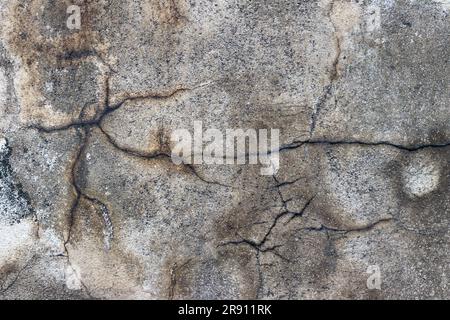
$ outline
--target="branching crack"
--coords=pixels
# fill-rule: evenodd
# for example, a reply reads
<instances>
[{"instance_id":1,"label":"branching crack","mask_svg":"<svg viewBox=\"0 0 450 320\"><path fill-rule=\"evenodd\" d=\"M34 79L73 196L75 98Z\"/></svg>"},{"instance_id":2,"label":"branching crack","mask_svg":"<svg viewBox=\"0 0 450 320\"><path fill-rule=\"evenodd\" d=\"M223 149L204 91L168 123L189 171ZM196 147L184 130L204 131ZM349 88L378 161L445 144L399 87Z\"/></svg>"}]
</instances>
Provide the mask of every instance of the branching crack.
<instances>
[{"instance_id":1,"label":"branching crack","mask_svg":"<svg viewBox=\"0 0 450 320\"><path fill-rule=\"evenodd\" d=\"M105 91L105 107L97 110L96 115L93 120L78 120L66 125L51 127L47 127L35 124L29 125L27 129L33 129L40 132L49 133L68 130L73 128L82 129L85 131L91 127L97 127L103 134L114 148L129 155L141 158L142 159L152 159L163 158L170 159L171 155L165 152L158 151L151 153L147 153L127 148L119 145L113 138L113 137L104 130L102 123L106 116L119 109L122 105L128 101L143 100L151 99L154 100L162 100L169 99L182 92L194 90L210 85L216 81L212 81L199 84L190 88L178 88L168 93L158 94L153 93L142 95L136 95L128 97L113 106L110 106L110 99L109 78L108 76ZM223 184L219 182L208 180L200 175L192 165L184 164L194 175L205 183L218 185L224 187L230 188L231 186ZM77 207L79 200L78 195L72 210ZM81 194L78 189L77 195ZM75 164L79 161L77 160Z\"/></svg>"},{"instance_id":2,"label":"branching crack","mask_svg":"<svg viewBox=\"0 0 450 320\"><path fill-rule=\"evenodd\" d=\"M64 247L66 255L68 256L67 244L69 243L71 238L74 221L74 216L77 209L82 196L82 193L76 182L76 172L78 164L85 150L88 140L88 134L86 129L84 129L83 132L78 131L81 139L80 147L70 170L71 174L70 182L76 195L71 207L69 214L69 228L67 238L64 243Z\"/></svg>"},{"instance_id":3,"label":"branching crack","mask_svg":"<svg viewBox=\"0 0 450 320\"><path fill-rule=\"evenodd\" d=\"M103 219L104 225L104 235L105 249L110 250L111 246L111 242L113 238L114 229L112 223L109 211L106 205L99 200L90 196L81 190L77 183L77 167L86 148L88 143L90 133L88 132L89 128L84 128L82 135L83 135L82 142L71 168L71 183L76 195L75 199L71 207L69 221L69 229L67 238L65 241L64 246L66 254L68 254L67 245L70 241L74 222L74 216L77 209L82 198L91 202L95 205L100 208L101 215Z\"/></svg>"},{"instance_id":4,"label":"branching crack","mask_svg":"<svg viewBox=\"0 0 450 320\"><path fill-rule=\"evenodd\" d=\"M158 151L151 153L146 153L131 149L121 146L103 129L101 125L97 126L105 136L110 144L116 149L131 156L136 157L147 160L152 159L161 159L161 158L169 160L171 159L171 155L167 153ZM182 164L194 175L199 179L204 182L208 184L212 184L217 185L222 187L231 188L231 186L223 184L222 183L206 179L199 174L193 165L184 163Z\"/></svg>"},{"instance_id":5,"label":"branching crack","mask_svg":"<svg viewBox=\"0 0 450 320\"><path fill-rule=\"evenodd\" d=\"M273 180L274 179L276 183L275 187L282 203L282 210L280 214L281 216L280 218L285 215L290 214L291 216L290 221L296 217L300 217L303 216L304 212L309 206L313 200L314 200L315 196L311 197L305 204L302 209L298 212L296 212L289 210L287 206L290 201L292 201L292 199L285 199L282 193L280 188L284 186L292 184L304 178L302 177L301 177L292 181L289 181L280 183L276 176L273 176Z\"/></svg>"},{"instance_id":6,"label":"branching crack","mask_svg":"<svg viewBox=\"0 0 450 320\"><path fill-rule=\"evenodd\" d=\"M289 211L286 207L286 203L282 196L280 191L279 194L283 203L282 209L281 209L279 214L275 217L271 225L261 240L257 242L240 236L241 240L228 241L219 245L219 247L229 245L246 245L250 246L255 249L258 254L261 253L271 252L272 253L284 261L291 262L289 259L281 255L276 249L282 247L282 245L276 245L269 247L265 246L273 230L277 225L280 219L288 215L292 215L291 219L294 217L302 216L304 212L309 206L314 198L309 199L305 204L301 211L296 213ZM275 177L274 175L275 182L279 183Z\"/></svg>"}]
</instances>

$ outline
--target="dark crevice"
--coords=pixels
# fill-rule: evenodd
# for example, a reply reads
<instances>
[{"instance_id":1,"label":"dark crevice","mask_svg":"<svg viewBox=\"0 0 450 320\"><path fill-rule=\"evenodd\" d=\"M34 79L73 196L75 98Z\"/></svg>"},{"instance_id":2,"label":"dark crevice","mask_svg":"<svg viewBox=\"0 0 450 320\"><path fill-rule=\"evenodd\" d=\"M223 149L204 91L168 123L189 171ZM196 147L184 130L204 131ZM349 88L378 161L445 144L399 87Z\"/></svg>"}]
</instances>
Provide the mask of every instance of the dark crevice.
<instances>
[{"instance_id":1,"label":"dark crevice","mask_svg":"<svg viewBox=\"0 0 450 320\"><path fill-rule=\"evenodd\" d=\"M192 90L184 88L180 89L177 89L167 94L153 94L138 96L127 97L120 102L114 105L110 105L110 77L106 78L105 93L105 98L104 105L100 108L98 108L95 115L93 119L85 120L79 119L68 124L57 126L43 126L39 124L32 124L27 127L29 129L34 129L43 132L48 133L60 131L64 131L73 128L80 128L92 126L99 126L105 117L111 113L117 110L127 102L137 100L144 100L148 99L159 100L170 99L178 93L185 91Z\"/></svg>"},{"instance_id":2,"label":"dark crevice","mask_svg":"<svg viewBox=\"0 0 450 320\"><path fill-rule=\"evenodd\" d=\"M148 153L135 150L121 146L113 139L111 135L106 132L101 125L97 125L100 131L106 138L109 143L117 150L130 156L148 160L150 159L163 158L168 158L172 157L168 154L163 152L155 151L157 152Z\"/></svg>"},{"instance_id":3,"label":"dark crevice","mask_svg":"<svg viewBox=\"0 0 450 320\"><path fill-rule=\"evenodd\" d=\"M76 195L70 210L69 223L69 229L67 238L64 244L66 254L68 254L66 245L70 242L74 220L74 216L77 209L82 198L89 201L99 208L104 222L104 229L105 249L108 250L110 249L110 243L113 237L113 230L114 230L111 219L109 210L107 206L99 200L86 194L78 184L77 181L77 168L79 164L87 146L89 139L90 133L88 128L84 128L83 132L79 132L81 140L81 144L73 164L71 168L71 183Z\"/></svg>"},{"instance_id":4,"label":"dark crevice","mask_svg":"<svg viewBox=\"0 0 450 320\"><path fill-rule=\"evenodd\" d=\"M173 300L175 296L175 292L177 284L178 278L178 273L184 269L192 260L193 259L188 259L187 261L180 265L179 266L175 263L173 266L170 271L170 283L168 291L168 298L169 300Z\"/></svg>"},{"instance_id":5,"label":"dark crevice","mask_svg":"<svg viewBox=\"0 0 450 320\"><path fill-rule=\"evenodd\" d=\"M167 153L158 151L150 153L145 153L120 146L103 128L100 124L98 127L105 136L110 144L116 149L131 156L136 157L147 160L152 159L161 159L161 158L169 160L171 159L171 155ZM223 184L219 182L208 180L200 175L197 171L194 166L190 164L182 163L189 171L199 179L204 182L208 184L212 184L217 185L223 187L231 188L231 186Z\"/></svg>"},{"instance_id":6,"label":"dark crevice","mask_svg":"<svg viewBox=\"0 0 450 320\"><path fill-rule=\"evenodd\" d=\"M313 111L311 115L310 124L310 137L313 137L314 132L316 128L319 116L322 109L333 95L333 87L335 83L339 78L339 73L338 68L342 51L341 44L341 40L338 34L338 30L333 21L332 16L334 9L334 0L330 2L328 11L327 12L327 18L331 24L335 40L335 44L336 54L334 59L331 65L331 69L329 73L329 81L328 85L324 86L321 96L318 99Z\"/></svg>"},{"instance_id":7,"label":"dark crevice","mask_svg":"<svg viewBox=\"0 0 450 320\"><path fill-rule=\"evenodd\" d=\"M300 177L295 179L294 180L282 182L277 184L275 187L276 188L284 187L285 186L294 184L299 181L307 178L304 177Z\"/></svg>"},{"instance_id":8,"label":"dark crevice","mask_svg":"<svg viewBox=\"0 0 450 320\"><path fill-rule=\"evenodd\" d=\"M82 196L82 193L76 182L76 172L78 164L84 152L87 145L88 139L88 133L85 127L82 131L78 131L81 140L79 149L74 160L72 164L71 171L70 182L76 195L74 200L72 203L71 208L69 212L69 225L68 234L64 244L65 251L68 256L67 244L70 242L74 220L74 216L77 209Z\"/></svg>"},{"instance_id":9,"label":"dark crevice","mask_svg":"<svg viewBox=\"0 0 450 320\"><path fill-rule=\"evenodd\" d=\"M79 281L85 292L89 298L93 298L92 297L88 288L78 276L75 269L73 267L70 259L70 255L68 245L71 239L74 224L75 214L80 202L82 198L84 198L96 204L100 204L106 208L99 200L90 197L83 192L77 183L77 168L79 164L87 146L89 139L89 128L82 128L82 131L78 131L81 140L79 149L76 156L71 168L71 177L70 181L76 195L71 207L69 214L69 222L68 233L63 245L65 254L64 255L67 260L68 265Z\"/></svg>"},{"instance_id":10,"label":"dark crevice","mask_svg":"<svg viewBox=\"0 0 450 320\"><path fill-rule=\"evenodd\" d=\"M323 92L321 96L319 97L317 102L314 107L314 109L311 115L310 126L310 137L312 137L314 133L317 123L318 118L322 109L328 101L332 96L333 95L332 91L333 85L334 84L330 83L323 88Z\"/></svg>"},{"instance_id":11,"label":"dark crevice","mask_svg":"<svg viewBox=\"0 0 450 320\"><path fill-rule=\"evenodd\" d=\"M287 210L286 205L280 192L280 196L283 202L283 206L281 211L274 219L271 225L267 231L262 239L258 242L251 240L245 238L241 236L241 240L228 241L219 245L219 246L234 245L248 245L255 249L256 251L261 253L270 252L272 253L284 261L291 262L289 259L281 255L276 249L282 247L282 245L276 245L269 247L264 247L268 240L273 230L277 225L280 219L288 215L300 217L312 202L313 198L307 201L301 211L297 213L294 213ZM273 178L278 182L275 177Z\"/></svg>"},{"instance_id":12,"label":"dark crevice","mask_svg":"<svg viewBox=\"0 0 450 320\"><path fill-rule=\"evenodd\" d=\"M320 227L308 227L299 229L299 231L308 231L332 233L332 232L337 233L341 233L345 235L346 234L354 232L364 232L369 231L381 224L390 222L394 220L392 217L388 217L390 218L384 218L372 223L368 224L364 226L352 228L336 228L327 226L322 224Z\"/></svg>"},{"instance_id":13,"label":"dark crevice","mask_svg":"<svg viewBox=\"0 0 450 320\"><path fill-rule=\"evenodd\" d=\"M199 179L204 182L208 184L212 184L227 188L232 188L232 186L224 184L223 184L219 182L208 180L200 175L197 171L193 165L189 164L182 164L184 165Z\"/></svg>"},{"instance_id":14,"label":"dark crevice","mask_svg":"<svg viewBox=\"0 0 450 320\"><path fill-rule=\"evenodd\" d=\"M430 148L445 148L450 146L450 142L437 143L429 144L420 144L408 146L401 145L386 141L372 142L368 141L346 140L335 140L337 141L329 140L307 140L303 141L296 141L290 144L281 147L279 151L287 150L296 149L305 145L345 145L368 146L387 146L391 147L405 151L412 152Z\"/></svg>"}]
</instances>

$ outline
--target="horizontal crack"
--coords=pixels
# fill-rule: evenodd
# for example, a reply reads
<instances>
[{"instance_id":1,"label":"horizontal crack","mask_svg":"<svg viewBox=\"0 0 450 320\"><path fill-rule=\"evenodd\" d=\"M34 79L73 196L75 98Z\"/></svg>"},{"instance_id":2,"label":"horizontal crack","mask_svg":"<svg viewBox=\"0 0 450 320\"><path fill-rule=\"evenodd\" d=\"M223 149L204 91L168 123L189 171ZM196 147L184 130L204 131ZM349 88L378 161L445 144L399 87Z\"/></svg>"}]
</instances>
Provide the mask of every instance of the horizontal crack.
<instances>
[{"instance_id":1,"label":"horizontal crack","mask_svg":"<svg viewBox=\"0 0 450 320\"><path fill-rule=\"evenodd\" d=\"M151 159L164 158L171 161L172 158L170 154L158 151L151 153L146 153L131 149L120 146L102 127L100 124L98 127L105 136L110 144L116 149L122 152L132 156L147 160ZM204 182L208 184L212 184L217 185L224 187L231 188L231 186L214 181L209 180L201 176L197 171L194 166L190 164L182 163L185 167L199 179Z\"/></svg>"},{"instance_id":2,"label":"horizontal crack","mask_svg":"<svg viewBox=\"0 0 450 320\"><path fill-rule=\"evenodd\" d=\"M329 232L336 232L346 234L354 232L363 232L372 230L374 228L380 224L390 222L395 220L391 217L390 217L388 218L381 219L375 222L364 226L352 228L342 229L330 227L327 226L322 224L320 227L309 227L298 229L300 230L311 231L324 232L322 231Z\"/></svg>"},{"instance_id":3,"label":"horizontal crack","mask_svg":"<svg viewBox=\"0 0 450 320\"><path fill-rule=\"evenodd\" d=\"M137 150L132 149L121 146L117 143L112 136L105 131L103 127L100 124L96 127L98 127L100 131L106 138L111 145L117 150L127 154L128 155L136 157L143 159L167 158L168 158L172 157L168 154L163 152L158 152L160 151L150 153L146 152L142 152Z\"/></svg>"},{"instance_id":4,"label":"horizontal crack","mask_svg":"<svg viewBox=\"0 0 450 320\"><path fill-rule=\"evenodd\" d=\"M370 146L387 146L406 151L412 152L424 149L431 148L445 148L450 146L450 142L437 143L431 144L423 144L407 146L385 141L374 142L353 140L339 140L335 141L331 140L306 140L304 141L295 141L291 144L285 145L280 148L280 151L287 150L296 149L305 145L347 145Z\"/></svg>"}]
</instances>

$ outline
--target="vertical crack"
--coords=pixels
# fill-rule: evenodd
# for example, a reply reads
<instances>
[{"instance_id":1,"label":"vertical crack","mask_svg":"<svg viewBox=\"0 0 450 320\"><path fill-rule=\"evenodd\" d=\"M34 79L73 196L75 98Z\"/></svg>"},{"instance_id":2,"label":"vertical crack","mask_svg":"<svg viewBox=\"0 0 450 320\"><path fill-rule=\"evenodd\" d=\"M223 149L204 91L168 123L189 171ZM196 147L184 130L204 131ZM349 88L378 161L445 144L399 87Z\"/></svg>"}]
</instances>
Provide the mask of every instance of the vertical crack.
<instances>
[{"instance_id":1,"label":"vertical crack","mask_svg":"<svg viewBox=\"0 0 450 320\"><path fill-rule=\"evenodd\" d=\"M332 15L334 11L335 0L332 0L329 5L327 12L327 18L332 26L334 38L336 54L331 65L331 69L329 73L329 83L323 88L322 93L314 107L313 113L312 113L310 121L310 137L311 139L316 128L319 116L322 109L333 95L333 89L334 83L338 80L339 76L339 66L342 50L341 39L339 35L338 29L333 20Z\"/></svg>"},{"instance_id":2,"label":"vertical crack","mask_svg":"<svg viewBox=\"0 0 450 320\"><path fill-rule=\"evenodd\" d=\"M169 300L173 300L175 296L175 292L177 284L178 278L178 273L184 269L192 260L193 259L188 259L188 260L183 263L184 264L179 265L178 266L176 262L170 270L170 283L168 293L168 298Z\"/></svg>"}]
</instances>

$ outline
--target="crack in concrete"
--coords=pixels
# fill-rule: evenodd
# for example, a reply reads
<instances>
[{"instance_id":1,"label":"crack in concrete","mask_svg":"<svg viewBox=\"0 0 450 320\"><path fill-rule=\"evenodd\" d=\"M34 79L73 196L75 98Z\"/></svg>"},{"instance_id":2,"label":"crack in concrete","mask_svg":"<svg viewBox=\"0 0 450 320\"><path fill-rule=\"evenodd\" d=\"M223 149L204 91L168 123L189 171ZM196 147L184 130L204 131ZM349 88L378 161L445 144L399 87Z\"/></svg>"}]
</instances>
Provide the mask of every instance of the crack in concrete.
<instances>
[{"instance_id":1,"label":"crack in concrete","mask_svg":"<svg viewBox=\"0 0 450 320\"><path fill-rule=\"evenodd\" d=\"M168 290L168 298L169 300L173 300L175 296L175 291L177 284L178 272L182 271L192 260L193 259L189 259L179 266L175 263L171 269L170 270L170 284Z\"/></svg>"},{"instance_id":2,"label":"crack in concrete","mask_svg":"<svg viewBox=\"0 0 450 320\"><path fill-rule=\"evenodd\" d=\"M209 180L200 175L197 170L196 170L194 165L188 164L182 164L185 166L200 180L208 184L212 184L227 188L233 188L232 186L228 185L215 181Z\"/></svg>"},{"instance_id":3,"label":"crack in concrete","mask_svg":"<svg viewBox=\"0 0 450 320\"><path fill-rule=\"evenodd\" d=\"M74 267L73 267L72 263L70 259L69 251L66 250L66 255L65 255L67 262L68 266L72 271L72 273L76 278L77 279L87 295L90 299L93 299L93 297L90 292L90 291L86 285L78 274Z\"/></svg>"},{"instance_id":4,"label":"crack in concrete","mask_svg":"<svg viewBox=\"0 0 450 320\"><path fill-rule=\"evenodd\" d=\"M88 138L86 130L83 130L83 133L77 132L80 136L81 140L80 146L72 165L70 172L71 172L70 182L73 188L73 190L76 196L71 206L69 213L69 227L67 237L64 242L64 249L68 256L67 244L69 243L71 237L74 221L74 217L76 209L77 209L82 196L82 193L76 182L76 169L83 153L84 153L86 146Z\"/></svg>"},{"instance_id":5,"label":"crack in concrete","mask_svg":"<svg viewBox=\"0 0 450 320\"><path fill-rule=\"evenodd\" d=\"M189 87L176 88L166 93L151 93L138 95L130 95L114 105L110 105L110 100L111 96L110 89L110 76L108 76L106 80L105 91L105 99L103 108L97 108L94 118L90 120L81 120L79 119L68 124L57 126L44 126L37 124L31 124L26 127L26 129L34 129L42 132L49 133L59 131L64 131L73 128L79 128L93 126L100 126L105 117L121 108L126 102L140 100L165 100L170 99L181 93L196 90L210 85L218 81L216 80L202 83Z\"/></svg>"},{"instance_id":6,"label":"crack in concrete","mask_svg":"<svg viewBox=\"0 0 450 320\"><path fill-rule=\"evenodd\" d=\"M313 136L316 126L317 122L320 112L324 105L325 105L332 95L332 88L333 84L331 83L324 87L322 95L319 98L316 104L315 104L313 112L311 116L310 125L310 131L309 133L311 138Z\"/></svg>"},{"instance_id":7,"label":"crack in concrete","mask_svg":"<svg viewBox=\"0 0 450 320\"><path fill-rule=\"evenodd\" d=\"M285 145L280 148L280 151L296 149L305 145L346 145L369 146L386 146L391 147L405 151L412 152L418 151L423 149L434 148L445 148L450 146L450 142L423 144L412 145L408 146L394 143L387 141L382 141L372 142L368 141L348 140L335 140L337 141L329 140L319 140L312 139L308 140L300 141L295 141L290 144Z\"/></svg>"},{"instance_id":8,"label":"crack in concrete","mask_svg":"<svg viewBox=\"0 0 450 320\"><path fill-rule=\"evenodd\" d=\"M281 209L279 214L275 217L271 225L267 231L262 239L258 242L245 238L239 235L242 240L236 240L228 241L217 246L220 247L230 245L248 245L255 249L259 253L271 252L272 253L284 261L291 262L289 259L281 255L281 254L275 250L283 245L276 245L269 247L264 248L264 246L268 240L273 230L277 225L280 219L288 215L292 215L292 217L297 217L302 216L305 211L313 201L314 197L308 200L305 204L300 212L293 212L289 211L286 207L286 203L282 196L280 191L279 194L283 203L282 209ZM278 182L274 176L274 179Z\"/></svg>"},{"instance_id":9,"label":"crack in concrete","mask_svg":"<svg viewBox=\"0 0 450 320\"><path fill-rule=\"evenodd\" d=\"M67 236L63 243L64 251L64 256L67 261L68 267L71 268L73 273L81 285L88 296L92 300L92 296L89 289L79 276L74 268L70 259L70 251L68 245L71 239L73 230L74 220L75 213L82 198L86 199L99 206L100 206L105 225L104 231L105 245L105 249L109 250L111 245L110 243L113 237L113 226L109 215L109 211L106 205L99 200L84 193L77 183L77 168L88 143L89 135L88 128L82 128L84 132L79 132L81 140L79 149L71 167L71 177L70 182L76 195L71 207L69 214L69 223Z\"/></svg>"},{"instance_id":10,"label":"crack in concrete","mask_svg":"<svg viewBox=\"0 0 450 320\"><path fill-rule=\"evenodd\" d=\"M341 40L338 34L338 29L334 22L333 23L332 15L334 11L334 7L335 1L333 0L329 3L329 8L327 12L327 18L332 26L335 43L336 54L334 58L331 66L331 70L329 74L329 84L324 87L322 94L318 99L317 103L315 104L313 112L310 119L310 137L311 139L316 128L318 118L322 109L329 100L333 95L333 86L339 77L339 73L338 68L342 51L341 44Z\"/></svg>"},{"instance_id":11,"label":"crack in concrete","mask_svg":"<svg viewBox=\"0 0 450 320\"><path fill-rule=\"evenodd\" d=\"M295 212L288 209L287 206L288 203L293 200L292 198L288 199L285 199L280 189L283 186L292 184L304 178L301 177L292 181L288 181L286 182L280 183L276 176L273 176L273 180L274 179L276 183L275 187L282 203L282 207L284 210L279 214L283 215L280 218L284 215L288 214L292 215L288 222L297 217L302 217L304 213L304 212L310 205L316 196L315 195L308 200L307 201L303 207L299 212Z\"/></svg>"},{"instance_id":12,"label":"crack in concrete","mask_svg":"<svg viewBox=\"0 0 450 320\"><path fill-rule=\"evenodd\" d=\"M141 100L162 100L169 99L180 93L204 86L209 84L205 84L192 88L178 88L166 94L150 94L130 96L111 107L110 103L110 89L108 76L106 86L104 108L98 108L92 120L81 120L59 127L44 127L37 125L32 125L28 127L46 133L67 130L73 128L84 130L84 138L71 170L71 180L76 196L70 211L70 219L68 236L64 243L65 251L69 267L73 269L67 245L70 240L73 226L74 214L82 198L89 200L100 208L105 225L105 249L110 250L110 242L113 237L113 227L107 206L99 200L85 194L76 183L76 168L87 145L89 137L88 130L92 127L98 127L100 131L114 148L129 155L143 159L170 158L169 154L162 152L146 153L120 146L114 138L104 130L102 123L106 116L121 108L127 102ZM259 269L259 283L256 296L260 296L263 287L262 272L260 264L260 254L270 252L284 261L293 262L277 251L282 245L265 246L274 229L285 215L292 215L287 223L302 215L312 202L314 197L308 200L300 212L292 212L288 210L287 203L293 199L284 199L280 187L294 183L303 178L287 182L279 182L275 176L276 187L282 203L282 207L262 239L258 242L243 237L239 240L229 241L218 246L235 245L247 245L254 249ZM450 146L450 142L441 144L426 144L411 146L405 146L386 141L373 142L359 141L333 141L309 139L305 141L295 141L291 144L280 147L280 151L295 149L305 145L348 145L371 146L388 146L407 151L415 151L428 148L442 148ZM322 108L333 95L333 86L338 77L338 68L341 52L340 38L336 35L336 45L337 51L329 77L330 83L324 87L323 93L316 104L314 112L311 117L310 137L312 137L315 129L318 117ZM362 227L346 229L340 229L322 225L318 228L303 228L303 230L327 233L327 238L329 232L347 234L353 232L363 232L373 229L379 224L391 221L391 217ZM171 269L171 282L169 288L169 298L174 299L176 281L176 273L179 269L175 266L175 270ZM198 173L193 165L185 165L197 178L206 183L210 183L226 187L230 186L207 180ZM91 297L89 290L80 278L78 279L87 294ZM328 15L330 22L334 2L332 2ZM336 33L338 29L332 24ZM180 267L180 268L189 263L189 261ZM79 278L75 271L73 273Z\"/></svg>"},{"instance_id":13,"label":"crack in concrete","mask_svg":"<svg viewBox=\"0 0 450 320\"><path fill-rule=\"evenodd\" d=\"M109 134L105 131L101 124L97 126L101 133L106 137L108 142L117 150L130 156L148 160L152 159L161 158L169 158L171 157L168 153L158 151L150 153L146 152L142 152L138 150L127 148L119 145L119 143Z\"/></svg>"},{"instance_id":14,"label":"crack in concrete","mask_svg":"<svg viewBox=\"0 0 450 320\"><path fill-rule=\"evenodd\" d=\"M93 298L92 297L87 287L79 276L74 268L70 259L70 251L68 245L71 239L74 222L74 216L79 204L81 199L84 195L79 187L76 182L76 170L81 157L85 150L88 140L88 133L85 128L82 133L79 132L81 140L80 146L73 163L71 169L71 184L76 195L71 207L69 214L69 225L67 237L64 241L63 245L64 249L64 256L67 261L68 267L70 267L73 273L81 285L84 289L89 298Z\"/></svg>"},{"instance_id":15,"label":"crack in concrete","mask_svg":"<svg viewBox=\"0 0 450 320\"><path fill-rule=\"evenodd\" d=\"M113 238L114 234L114 230L108 208L105 204L98 199L90 196L84 192L77 183L77 167L85 150L88 143L90 134L87 128L84 128L83 133L84 137L82 139L81 145L75 159L71 169L71 183L76 195L76 197L71 207L69 221L69 229L67 238L64 244L65 250L67 253L67 248L66 246L70 241L74 220L74 216L75 212L78 207L81 200L83 198L91 202L100 208L101 214L104 221L104 229L105 249L110 250L111 246L111 242Z\"/></svg>"},{"instance_id":16,"label":"crack in concrete","mask_svg":"<svg viewBox=\"0 0 450 320\"><path fill-rule=\"evenodd\" d=\"M287 181L286 181L279 183L275 186L275 188L279 188L285 186L294 184L299 181L304 179L308 179L305 177L300 177L293 180Z\"/></svg>"},{"instance_id":17,"label":"crack in concrete","mask_svg":"<svg viewBox=\"0 0 450 320\"><path fill-rule=\"evenodd\" d=\"M358 227L342 229L330 227L323 224L319 227L307 227L298 229L298 231L305 231L322 232L341 233L345 235L346 235L350 233L357 232L364 232L369 231L381 224L388 223L394 221L394 218L390 217L386 218L384 218L360 227Z\"/></svg>"},{"instance_id":18,"label":"crack in concrete","mask_svg":"<svg viewBox=\"0 0 450 320\"><path fill-rule=\"evenodd\" d=\"M113 139L111 135L107 133L100 124L98 127L100 131L104 134L108 141L113 147L119 151L131 156L146 160L160 159L164 159L170 161L171 161L171 155L167 153L158 151L150 153L147 153L132 149L127 148L119 145L119 143ZM212 184L228 188L232 188L231 186L207 179L201 176L198 172L193 165L184 163L182 165L184 166L194 175L200 180L208 184Z\"/></svg>"},{"instance_id":19,"label":"crack in concrete","mask_svg":"<svg viewBox=\"0 0 450 320\"><path fill-rule=\"evenodd\" d=\"M33 261L36 257L36 254L34 254L25 264L21 269L16 272L16 274L11 282L5 287L0 289L0 294L4 294L9 290L16 284L20 277L23 272L31 265Z\"/></svg>"},{"instance_id":20,"label":"crack in concrete","mask_svg":"<svg viewBox=\"0 0 450 320\"><path fill-rule=\"evenodd\" d=\"M105 104L102 108L98 108L95 115L93 119L87 120L83 120L79 119L68 124L63 125L59 126L44 126L37 124L31 124L26 127L28 129L34 129L43 132L48 133L60 131L64 131L73 128L80 128L92 126L100 126L105 117L110 114L117 110L127 102L137 100L159 100L170 99L178 93L193 90L209 84L200 85L191 89L187 88L177 89L169 93L165 94L151 94L136 96L127 97L118 103L112 106L110 104L110 77L107 77L106 81L105 90L105 99L104 104Z\"/></svg>"},{"instance_id":21,"label":"crack in concrete","mask_svg":"<svg viewBox=\"0 0 450 320\"><path fill-rule=\"evenodd\" d=\"M76 195L75 199L72 204L70 211L68 235L64 242L65 255L69 256L67 245L71 237L74 220L74 214L80 202L81 198L85 198L100 207L105 226L105 248L109 251L114 230L107 206L99 200L89 196L83 192L76 182L76 168L87 145L89 137L88 129L93 126L98 127L107 139L110 144L116 149L129 155L147 159L163 158L171 158L168 154L159 152L152 154L147 154L122 147L106 132L102 126L102 122L105 117L111 113L117 110L127 101L151 99L169 99L179 93L199 88L210 85L213 82L204 83L196 86L190 89L186 88L179 88L167 94L153 94L129 97L114 106L109 106L110 96L110 91L109 84L110 76L107 77L105 92L105 107L97 109L94 119L86 121L79 120L69 124L57 127L48 127L32 124L26 128L33 129L40 132L49 133L68 130L73 128L82 129L84 133L84 137L71 169L71 184L75 191ZM205 183L219 185L225 187L231 187L223 184L205 179L190 165L185 166L197 177Z\"/></svg>"},{"instance_id":22,"label":"crack in concrete","mask_svg":"<svg viewBox=\"0 0 450 320\"><path fill-rule=\"evenodd\" d=\"M207 82L199 84L190 88L178 88L166 94L151 94L131 96L124 99L119 103L113 106L109 106L110 95L109 82L109 78L108 76L105 95L105 106L100 113L98 109L93 120L83 121L84 120L79 120L66 125L54 127L47 127L34 124L28 126L27 128L36 130L40 132L48 133L68 130L72 128L81 128L85 129L94 126L98 128L105 136L110 144L118 150L132 156L138 157L142 159L171 158L170 154L158 151L153 153L146 153L120 146L118 142L113 139L111 135L104 130L102 123L106 116L117 110L127 102L129 101L142 100L161 100L170 99L180 93L195 90L210 85L216 81ZM205 183L218 185L224 187L231 188L231 186L214 181L209 180L201 176L193 166L188 164L184 164L193 174Z\"/></svg>"}]
</instances>

